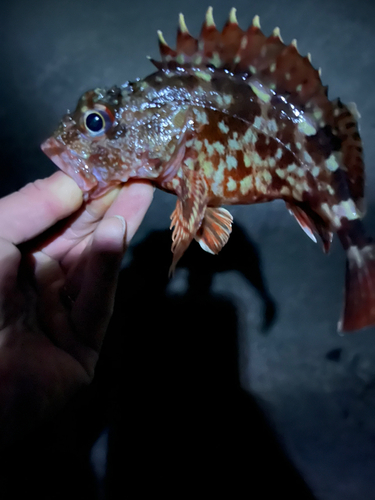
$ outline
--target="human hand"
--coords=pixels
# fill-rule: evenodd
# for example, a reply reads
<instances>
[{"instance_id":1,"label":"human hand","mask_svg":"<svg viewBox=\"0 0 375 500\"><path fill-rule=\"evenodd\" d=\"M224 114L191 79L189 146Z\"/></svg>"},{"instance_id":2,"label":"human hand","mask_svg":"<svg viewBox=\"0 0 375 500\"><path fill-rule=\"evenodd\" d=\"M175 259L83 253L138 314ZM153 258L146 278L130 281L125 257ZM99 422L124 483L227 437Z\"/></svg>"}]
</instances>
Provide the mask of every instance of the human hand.
<instances>
[{"instance_id":1,"label":"human hand","mask_svg":"<svg viewBox=\"0 0 375 500\"><path fill-rule=\"evenodd\" d=\"M92 380L99 352L112 312L118 273L125 248L138 228L152 199L154 189L148 184L134 183L113 189L101 198L83 204L82 194L76 183L60 171L47 179L39 180L0 200L0 441L7 441L62 407L73 394Z\"/></svg>"}]
</instances>

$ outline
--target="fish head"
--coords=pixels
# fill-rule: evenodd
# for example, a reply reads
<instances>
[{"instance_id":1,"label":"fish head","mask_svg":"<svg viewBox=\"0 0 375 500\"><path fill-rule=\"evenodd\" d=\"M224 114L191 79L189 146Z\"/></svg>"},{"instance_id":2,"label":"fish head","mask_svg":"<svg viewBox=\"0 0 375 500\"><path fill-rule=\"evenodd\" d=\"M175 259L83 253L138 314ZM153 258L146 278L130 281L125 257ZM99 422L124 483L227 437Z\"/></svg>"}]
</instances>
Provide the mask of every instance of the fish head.
<instances>
[{"instance_id":1,"label":"fish head","mask_svg":"<svg viewBox=\"0 0 375 500\"><path fill-rule=\"evenodd\" d=\"M130 178L146 178L151 179L157 176L160 160L150 154L150 141L148 140L147 127L143 126L145 116L134 102L132 85L126 84L121 87L114 87L107 89L96 89L88 91L79 100L76 108L72 113L68 112L62 119L55 133L41 145L43 151L60 169L73 178L84 193L86 199L98 197L110 189L114 185L125 182Z\"/></svg>"}]
</instances>

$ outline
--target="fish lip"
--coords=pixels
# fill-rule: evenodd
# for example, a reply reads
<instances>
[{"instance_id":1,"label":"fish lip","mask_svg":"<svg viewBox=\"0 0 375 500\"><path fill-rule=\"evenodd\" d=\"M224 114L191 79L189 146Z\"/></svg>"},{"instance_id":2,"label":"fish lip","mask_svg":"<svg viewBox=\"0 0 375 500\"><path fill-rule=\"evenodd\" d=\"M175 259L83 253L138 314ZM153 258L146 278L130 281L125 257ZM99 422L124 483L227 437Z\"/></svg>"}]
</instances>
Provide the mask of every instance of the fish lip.
<instances>
[{"instance_id":1,"label":"fish lip","mask_svg":"<svg viewBox=\"0 0 375 500\"><path fill-rule=\"evenodd\" d=\"M51 137L42 143L41 148L44 153L48 156L55 165L74 180L83 192L91 192L98 186L98 181L95 176L91 173L87 162L82 158L72 152L63 144L54 137Z\"/></svg>"}]
</instances>

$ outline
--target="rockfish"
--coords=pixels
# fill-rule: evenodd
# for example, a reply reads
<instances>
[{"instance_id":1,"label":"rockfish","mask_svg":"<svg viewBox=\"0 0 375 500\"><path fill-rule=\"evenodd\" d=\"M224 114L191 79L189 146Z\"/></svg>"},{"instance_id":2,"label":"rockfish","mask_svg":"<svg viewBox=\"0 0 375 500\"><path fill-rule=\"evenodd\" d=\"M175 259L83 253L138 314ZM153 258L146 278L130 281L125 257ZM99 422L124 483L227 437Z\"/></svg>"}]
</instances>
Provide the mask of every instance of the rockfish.
<instances>
[{"instance_id":1,"label":"rockfish","mask_svg":"<svg viewBox=\"0 0 375 500\"><path fill-rule=\"evenodd\" d=\"M339 99L329 100L327 89L321 82L320 72L311 65L311 56L301 57L295 41L285 46L277 27L268 38L261 32L258 15L246 32L239 27L233 8L221 33L217 29L209 8L198 40L189 34L183 15L180 15L176 51L169 47L159 31L161 61L151 60L158 70L146 78L118 86L90 90L80 98L75 111L64 116L55 134L42 145L42 149L58 167L73 177L88 198L97 197L115 185L133 179L147 179L160 189L177 195L177 205L171 217L173 262L172 271L194 237L205 251L217 254L227 242L231 232L232 216L222 205L249 204L282 199L303 230L316 242L315 234L320 237L327 253L334 233L338 235L347 256L345 307L338 329L349 331L375 324L375 245L365 234L361 221L363 215L364 169L362 146L357 123L359 116L355 104L344 105Z\"/></svg>"}]
</instances>

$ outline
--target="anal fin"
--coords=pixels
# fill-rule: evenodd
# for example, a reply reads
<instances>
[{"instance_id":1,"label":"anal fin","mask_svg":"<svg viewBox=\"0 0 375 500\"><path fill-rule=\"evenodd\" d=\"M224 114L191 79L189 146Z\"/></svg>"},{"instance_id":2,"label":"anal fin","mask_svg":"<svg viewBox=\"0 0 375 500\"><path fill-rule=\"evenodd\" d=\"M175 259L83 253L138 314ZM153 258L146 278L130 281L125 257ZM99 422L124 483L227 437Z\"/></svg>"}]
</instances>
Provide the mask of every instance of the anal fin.
<instances>
[{"instance_id":1,"label":"anal fin","mask_svg":"<svg viewBox=\"0 0 375 500\"><path fill-rule=\"evenodd\" d=\"M317 244L317 240L314 234L318 234L322 240L324 252L328 253L333 236L333 234L328 228L324 226L323 221L314 220L299 206L286 203L286 206L289 211L295 218L298 223L307 236L313 241Z\"/></svg>"},{"instance_id":2,"label":"anal fin","mask_svg":"<svg viewBox=\"0 0 375 500\"><path fill-rule=\"evenodd\" d=\"M228 240L232 230L233 217L226 209L219 207L221 208L208 207L205 212L205 216L199 229L195 237L196 241L198 242L202 249L212 254L216 254L224 247Z\"/></svg>"},{"instance_id":3,"label":"anal fin","mask_svg":"<svg viewBox=\"0 0 375 500\"><path fill-rule=\"evenodd\" d=\"M308 237L317 244L317 240L314 233L314 227L312 222L303 210L296 206L287 203L286 205L288 210L295 218L297 222Z\"/></svg>"}]
</instances>

